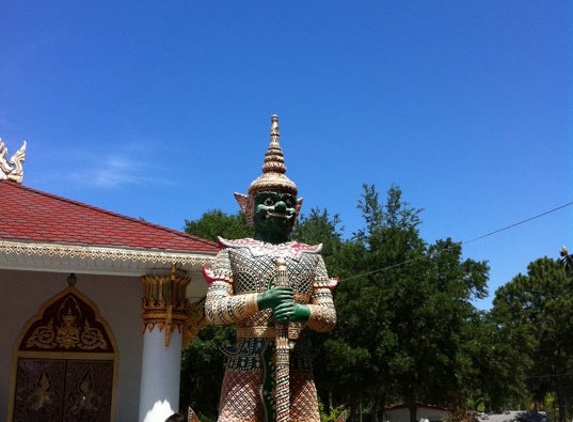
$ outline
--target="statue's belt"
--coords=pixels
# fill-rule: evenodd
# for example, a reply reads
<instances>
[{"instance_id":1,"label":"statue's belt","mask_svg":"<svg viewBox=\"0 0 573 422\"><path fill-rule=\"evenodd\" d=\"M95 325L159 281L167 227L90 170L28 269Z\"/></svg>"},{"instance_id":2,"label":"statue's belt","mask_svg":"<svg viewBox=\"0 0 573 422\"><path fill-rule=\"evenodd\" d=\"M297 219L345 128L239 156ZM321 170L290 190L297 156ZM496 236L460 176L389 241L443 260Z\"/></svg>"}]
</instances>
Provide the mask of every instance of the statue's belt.
<instances>
[{"instance_id":1,"label":"statue's belt","mask_svg":"<svg viewBox=\"0 0 573 422\"><path fill-rule=\"evenodd\" d=\"M271 326L254 326L252 327L237 327L236 334L237 340L241 340L247 338L259 338L271 340L276 340L276 332L275 327ZM290 323L288 331L288 338L292 340L298 339L301 331L304 325L300 323Z\"/></svg>"}]
</instances>

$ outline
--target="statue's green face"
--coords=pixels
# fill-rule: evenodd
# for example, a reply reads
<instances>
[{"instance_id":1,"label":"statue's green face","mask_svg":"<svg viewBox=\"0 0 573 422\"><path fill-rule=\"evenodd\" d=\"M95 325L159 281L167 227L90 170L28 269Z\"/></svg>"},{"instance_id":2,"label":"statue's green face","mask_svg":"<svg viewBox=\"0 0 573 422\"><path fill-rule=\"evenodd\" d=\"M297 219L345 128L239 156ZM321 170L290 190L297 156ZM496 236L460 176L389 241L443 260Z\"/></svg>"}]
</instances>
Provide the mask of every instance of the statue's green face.
<instances>
[{"instance_id":1,"label":"statue's green face","mask_svg":"<svg viewBox=\"0 0 573 422\"><path fill-rule=\"evenodd\" d=\"M272 243L280 243L288 240L296 218L296 197L288 193L268 191L257 193L254 198L254 213L255 237L261 240Z\"/></svg>"}]
</instances>

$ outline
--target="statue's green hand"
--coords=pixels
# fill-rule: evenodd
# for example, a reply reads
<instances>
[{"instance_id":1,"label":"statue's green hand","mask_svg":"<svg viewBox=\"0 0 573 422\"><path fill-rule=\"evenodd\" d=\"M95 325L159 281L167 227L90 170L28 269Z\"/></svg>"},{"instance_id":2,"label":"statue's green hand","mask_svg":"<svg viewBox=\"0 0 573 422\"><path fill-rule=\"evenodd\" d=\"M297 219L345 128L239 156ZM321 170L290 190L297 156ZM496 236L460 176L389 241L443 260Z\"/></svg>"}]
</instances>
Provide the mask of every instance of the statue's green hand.
<instances>
[{"instance_id":1,"label":"statue's green hand","mask_svg":"<svg viewBox=\"0 0 573 422\"><path fill-rule=\"evenodd\" d=\"M280 304L275 308L273 310L274 317L276 322L280 323L295 322L304 322L308 320L310 316L310 310L308 306L303 304L294 303L294 302L289 303L285 302L285 303Z\"/></svg>"},{"instance_id":2,"label":"statue's green hand","mask_svg":"<svg viewBox=\"0 0 573 422\"><path fill-rule=\"evenodd\" d=\"M258 295L257 300L257 304L260 310L269 308L274 310L276 307L282 303L293 303L294 294L292 288L288 287L272 287L263 293Z\"/></svg>"}]
</instances>

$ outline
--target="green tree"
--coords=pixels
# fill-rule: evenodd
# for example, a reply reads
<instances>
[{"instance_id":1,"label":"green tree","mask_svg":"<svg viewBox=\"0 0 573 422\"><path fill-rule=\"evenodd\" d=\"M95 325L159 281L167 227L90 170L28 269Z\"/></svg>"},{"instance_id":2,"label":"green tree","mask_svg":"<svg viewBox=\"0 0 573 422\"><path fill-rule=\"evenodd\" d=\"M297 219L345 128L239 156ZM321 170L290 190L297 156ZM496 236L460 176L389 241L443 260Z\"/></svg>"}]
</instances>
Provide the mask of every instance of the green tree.
<instances>
[{"instance_id":1,"label":"green tree","mask_svg":"<svg viewBox=\"0 0 573 422\"><path fill-rule=\"evenodd\" d=\"M529 356L533 363L528 372L527 382L529 390L533 395L535 401L542 403L548 393L554 393L556 398L558 421L565 422L567 406L573 402L573 318L573 278L568 273L568 268L563 263L545 256L529 264L526 275L519 274L508 283L497 290L493 304L493 311L501 325L510 331L520 333L524 340L521 351Z\"/></svg>"},{"instance_id":2,"label":"green tree","mask_svg":"<svg viewBox=\"0 0 573 422\"><path fill-rule=\"evenodd\" d=\"M338 258L346 274L336 292L335 298L339 322L328 342L326 355L336 369L338 392L344 392L354 415L360 402L368 404L375 420L379 420L385 403L390 400L402 400L411 407L411 420L416 421L416 403L421 401L444 405L459 405L463 400L462 372L469 357L464 354L463 344L468 331L468 324L475 311L470 300L485 296L488 268L486 263L462 259L461 245L448 239L429 245L419 236L420 209L412 208L402 198L402 191L394 185L388 191L386 202L382 205L374 186L366 186L358 208L362 211L365 227L357 232L351 242L342 248L343 254Z\"/></svg>"},{"instance_id":3,"label":"green tree","mask_svg":"<svg viewBox=\"0 0 573 422\"><path fill-rule=\"evenodd\" d=\"M330 275L337 275L341 270L338 258L344 243L342 236L344 228L341 225L341 221L338 214L330 215L327 209L313 208L308 215L301 214L293 231L292 238L302 243L311 244L323 244L322 255Z\"/></svg>"},{"instance_id":4,"label":"green tree","mask_svg":"<svg viewBox=\"0 0 573 422\"><path fill-rule=\"evenodd\" d=\"M190 406L199 414L212 420L216 420L217 416L219 398L224 372L224 356L220 349L231 344L235 334L234 327L230 326L220 326L208 325L189 344L182 353L181 372L180 401L182 407Z\"/></svg>"},{"instance_id":5,"label":"green tree","mask_svg":"<svg viewBox=\"0 0 573 422\"><path fill-rule=\"evenodd\" d=\"M231 215L217 209L205 212L198 220L185 220L184 232L206 239L216 241L218 236L225 238L232 239L248 237L252 237L254 232L253 228L249 227L245 216L239 212Z\"/></svg>"},{"instance_id":6,"label":"green tree","mask_svg":"<svg viewBox=\"0 0 573 422\"><path fill-rule=\"evenodd\" d=\"M507 409L521 409L526 408L528 396L527 386L525 382L527 372L531 364L531 360L524 350L523 344L527 344L529 335L521 330L515 330L500 321L492 312L476 311L467 323L462 346L464 350L462 355L466 357L465 366L462 371L463 377L462 383L465 387L464 394L468 401L471 409L486 411L499 411Z\"/></svg>"}]
</instances>

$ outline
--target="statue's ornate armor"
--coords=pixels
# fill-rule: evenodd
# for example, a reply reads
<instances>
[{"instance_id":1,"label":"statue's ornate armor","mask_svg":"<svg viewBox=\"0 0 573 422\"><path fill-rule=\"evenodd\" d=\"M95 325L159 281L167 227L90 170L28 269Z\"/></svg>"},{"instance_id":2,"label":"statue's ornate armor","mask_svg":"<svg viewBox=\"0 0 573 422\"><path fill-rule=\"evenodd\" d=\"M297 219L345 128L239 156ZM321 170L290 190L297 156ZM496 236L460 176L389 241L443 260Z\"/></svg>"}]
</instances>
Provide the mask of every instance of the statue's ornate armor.
<instances>
[{"instance_id":1,"label":"statue's ornate armor","mask_svg":"<svg viewBox=\"0 0 573 422\"><path fill-rule=\"evenodd\" d=\"M207 318L214 324L237 324L237 344L225 352L227 356L225 378L223 383L220 406L219 422L260 422L272 420L273 406L273 351L276 334L274 317L270 309L258 310L257 295L264 292L272 285L275 274L277 258L285 259L289 277L289 285L293 288L295 302L308 305L311 317L305 322L290 322L289 327L289 338L293 346L290 362L291 404L290 421L319 422L318 406L309 353L304 347L301 334L304 327L325 333L334 327L336 316L331 293L333 282L328 276L320 251L321 246L312 246L291 242L276 245L252 239L227 240L219 239L225 248L218 253L213 269L205 269L205 276L210 283L205 306Z\"/></svg>"}]
</instances>

